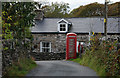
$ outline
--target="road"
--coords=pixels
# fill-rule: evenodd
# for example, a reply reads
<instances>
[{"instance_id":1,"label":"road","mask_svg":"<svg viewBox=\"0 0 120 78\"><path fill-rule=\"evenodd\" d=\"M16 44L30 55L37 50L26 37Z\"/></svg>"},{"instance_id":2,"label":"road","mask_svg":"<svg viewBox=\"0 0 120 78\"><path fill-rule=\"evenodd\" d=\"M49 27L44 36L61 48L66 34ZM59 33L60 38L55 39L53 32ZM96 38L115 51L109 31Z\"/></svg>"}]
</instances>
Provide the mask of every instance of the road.
<instances>
[{"instance_id":1,"label":"road","mask_svg":"<svg viewBox=\"0 0 120 78\"><path fill-rule=\"evenodd\" d=\"M66 61L62 60L64 61L37 61L35 62L39 65L38 66L29 72L26 76L97 76L96 73L97 72L95 72L91 69L87 67L79 65L80 64L70 61Z\"/></svg>"}]
</instances>

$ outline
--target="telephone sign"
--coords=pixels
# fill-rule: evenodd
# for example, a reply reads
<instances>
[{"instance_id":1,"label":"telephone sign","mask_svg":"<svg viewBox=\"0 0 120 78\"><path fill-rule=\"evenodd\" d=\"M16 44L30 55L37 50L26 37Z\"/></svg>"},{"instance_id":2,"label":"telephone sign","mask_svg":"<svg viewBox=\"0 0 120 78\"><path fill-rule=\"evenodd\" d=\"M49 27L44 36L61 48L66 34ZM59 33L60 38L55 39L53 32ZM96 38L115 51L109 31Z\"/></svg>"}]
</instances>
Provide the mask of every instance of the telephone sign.
<instances>
[{"instance_id":1,"label":"telephone sign","mask_svg":"<svg viewBox=\"0 0 120 78\"><path fill-rule=\"evenodd\" d=\"M66 48L66 60L73 58L75 59L76 57L76 49L77 35L74 33L68 33L67 35Z\"/></svg>"}]
</instances>

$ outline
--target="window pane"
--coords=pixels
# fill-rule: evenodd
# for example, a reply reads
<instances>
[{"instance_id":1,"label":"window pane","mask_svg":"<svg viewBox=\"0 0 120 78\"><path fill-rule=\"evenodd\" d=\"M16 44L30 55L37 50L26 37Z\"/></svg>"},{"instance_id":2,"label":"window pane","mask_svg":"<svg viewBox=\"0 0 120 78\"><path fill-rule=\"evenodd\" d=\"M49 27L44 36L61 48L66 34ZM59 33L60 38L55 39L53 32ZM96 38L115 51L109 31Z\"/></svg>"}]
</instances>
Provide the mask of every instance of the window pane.
<instances>
[{"instance_id":1,"label":"window pane","mask_svg":"<svg viewBox=\"0 0 120 78\"><path fill-rule=\"evenodd\" d=\"M60 28L63 26L61 23Z\"/></svg>"},{"instance_id":2,"label":"window pane","mask_svg":"<svg viewBox=\"0 0 120 78\"><path fill-rule=\"evenodd\" d=\"M66 31L65 27L64 29L63 27L63 31Z\"/></svg>"},{"instance_id":3,"label":"window pane","mask_svg":"<svg viewBox=\"0 0 120 78\"><path fill-rule=\"evenodd\" d=\"M65 27L65 24L63 24L63 27Z\"/></svg>"},{"instance_id":4,"label":"window pane","mask_svg":"<svg viewBox=\"0 0 120 78\"><path fill-rule=\"evenodd\" d=\"M44 44L45 46L43 47L46 47L46 45L45 41Z\"/></svg>"},{"instance_id":5,"label":"window pane","mask_svg":"<svg viewBox=\"0 0 120 78\"><path fill-rule=\"evenodd\" d=\"M42 43L42 47L45 47L45 43L43 41Z\"/></svg>"},{"instance_id":6,"label":"window pane","mask_svg":"<svg viewBox=\"0 0 120 78\"><path fill-rule=\"evenodd\" d=\"M60 31L62 31L62 28L60 28Z\"/></svg>"},{"instance_id":7,"label":"window pane","mask_svg":"<svg viewBox=\"0 0 120 78\"><path fill-rule=\"evenodd\" d=\"M46 49L46 52L49 52L49 49Z\"/></svg>"},{"instance_id":8,"label":"window pane","mask_svg":"<svg viewBox=\"0 0 120 78\"><path fill-rule=\"evenodd\" d=\"M46 52L46 49L44 47L44 52Z\"/></svg>"},{"instance_id":9,"label":"window pane","mask_svg":"<svg viewBox=\"0 0 120 78\"><path fill-rule=\"evenodd\" d=\"M47 41L46 46L47 47L49 47L49 43Z\"/></svg>"},{"instance_id":10,"label":"window pane","mask_svg":"<svg viewBox=\"0 0 120 78\"><path fill-rule=\"evenodd\" d=\"M42 52L45 52L45 48L42 48Z\"/></svg>"}]
</instances>

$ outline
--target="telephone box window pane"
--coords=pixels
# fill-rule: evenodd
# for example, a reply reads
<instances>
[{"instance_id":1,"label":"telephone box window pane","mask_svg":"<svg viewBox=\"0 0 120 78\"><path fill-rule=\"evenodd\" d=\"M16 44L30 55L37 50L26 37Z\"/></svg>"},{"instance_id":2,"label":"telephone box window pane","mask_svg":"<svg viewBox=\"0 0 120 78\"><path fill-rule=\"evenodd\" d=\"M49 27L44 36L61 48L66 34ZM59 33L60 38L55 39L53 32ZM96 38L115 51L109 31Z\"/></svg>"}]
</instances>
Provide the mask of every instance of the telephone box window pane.
<instances>
[{"instance_id":1,"label":"telephone box window pane","mask_svg":"<svg viewBox=\"0 0 120 78\"><path fill-rule=\"evenodd\" d=\"M75 40L73 39L69 39L69 48L70 46L69 51L69 56L72 57L74 56L75 46L74 48L75 42Z\"/></svg>"}]
</instances>

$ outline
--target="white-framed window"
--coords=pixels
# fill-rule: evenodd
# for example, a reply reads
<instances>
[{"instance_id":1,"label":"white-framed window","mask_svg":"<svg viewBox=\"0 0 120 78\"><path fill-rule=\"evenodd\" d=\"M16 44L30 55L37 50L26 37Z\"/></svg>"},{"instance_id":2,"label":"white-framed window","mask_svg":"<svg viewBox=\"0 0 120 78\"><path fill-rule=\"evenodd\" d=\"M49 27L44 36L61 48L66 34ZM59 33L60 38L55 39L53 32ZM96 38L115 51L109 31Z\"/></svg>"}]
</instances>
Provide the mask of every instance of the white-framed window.
<instances>
[{"instance_id":1,"label":"white-framed window","mask_svg":"<svg viewBox=\"0 0 120 78\"><path fill-rule=\"evenodd\" d=\"M66 25L64 24L60 24L60 31L66 31Z\"/></svg>"},{"instance_id":2,"label":"white-framed window","mask_svg":"<svg viewBox=\"0 0 120 78\"><path fill-rule=\"evenodd\" d=\"M61 32L67 32L68 31L67 24L64 23L60 23L58 26L58 31Z\"/></svg>"},{"instance_id":3,"label":"white-framed window","mask_svg":"<svg viewBox=\"0 0 120 78\"><path fill-rule=\"evenodd\" d=\"M51 52L51 42L40 42L40 52Z\"/></svg>"}]
</instances>

